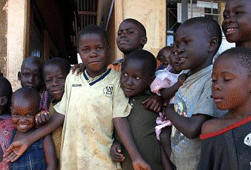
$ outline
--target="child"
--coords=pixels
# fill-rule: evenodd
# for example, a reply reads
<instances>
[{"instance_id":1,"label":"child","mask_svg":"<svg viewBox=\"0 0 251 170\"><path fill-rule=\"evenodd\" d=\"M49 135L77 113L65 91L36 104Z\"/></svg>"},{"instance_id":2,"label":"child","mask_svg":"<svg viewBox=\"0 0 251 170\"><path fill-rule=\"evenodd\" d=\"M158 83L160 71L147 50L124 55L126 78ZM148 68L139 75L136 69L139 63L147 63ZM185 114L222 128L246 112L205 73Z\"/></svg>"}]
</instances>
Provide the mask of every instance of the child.
<instances>
[{"instance_id":1,"label":"child","mask_svg":"<svg viewBox=\"0 0 251 170\"><path fill-rule=\"evenodd\" d=\"M144 45L147 43L146 30L144 26L138 21L134 19L130 18L123 20L120 25L119 28L117 36L117 45L120 51L124 54L124 58L125 58L132 52L136 50L143 49ZM109 65L108 67L117 71L120 71L121 69L121 63L123 60L124 59L120 59Z\"/></svg>"},{"instance_id":2,"label":"child","mask_svg":"<svg viewBox=\"0 0 251 170\"><path fill-rule=\"evenodd\" d=\"M197 17L185 21L178 29L175 36L175 46L178 56L181 69L184 70L189 69L188 77L183 84L175 94L174 100L174 104L169 104L165 110L164 113L167 119L171 121L172 124L171 145L172 150L170 159L177 169L192 170L197 169L200 156L200 142L198 138L202 124L212 116L219 116L214 106L213 100L211 97L211 82L212 60L213 57L217 51L221 43L221 31L219 25L215 20L203 17Z\"/></svg>"},{"instance_id":3,"label":"child","mask_svg":"<svg viewBox=\"0 0 251 170\"><path fill-rule=\"evenodd\" d=\"M169 63L168 60L168 59L171 54L171 47L167 46L164 47L159 51L157 55L157 59L160 63L160 65L158 69L159 70L161 70L167 67Z\"/></svg>"},{"instance_id":4,"label":"child","mask_svg":"<svg viewBox=\"0 0 251 170\"><path fill-rule=\"evenodd\" d=\"M251 48L251 33L250 35L251 29L251 24L250 26L251 20L251 5L249 0L227 0L226 3L225 9L223 13L224 20L223 20L222 24L222 28L228 42L235 42L237 47L240 46Z\"/></svg>"},{"instance_id":5,"label":"child","mask_svg":"<svg viewBox=\"0 0 251 170\"><path fill-rule=\"evenodd\" d=\"M4 170L8 170L9 169L9 165L6 161L2 161L3 155L3 154L5 151L9 146L10 141L12 132L14 130L14 126L13 126L10 114L10 105L12 92L12 88L10 83L6 78L2 77L0 77L0 169Z\"/></svg>"},{"instance_id":6,"label":"child","mask_svg":"<svg viewBox=\"0 0 251 170\"><path fill-rule=\"evenodd\" d=\"M183 73L181 70L177 54L175 53L173 48L172 52L171 50L171 55L167 58L169 63L168 67L162 70L159 70L155 73L156 77L154 81L152 83L150 87L152 92L162 96L163 97L165 101L164 103L164 107L170 103L173 103L173 99L172 99L175 94L180 86L182 85L186 78L186 74L181 74ZM171 147L170 139L171 127L171 123L169 120L165 119L162 112L159 113L160 117L159 116L156 120L157 125L155 128L156 135L158 140L160 140L162 147L162 160L163 164L168 163L166 162L170 159Z\"/></svg>"},{"instance_id":7,"label":"child","mask_svg":"<svg viewBox=\"0 0 251 170\"><path fill-rule=\"evenodd\" d=\"M45 91L43 85L43 79L42 74L43 64L40 58L36 57L28 57L23 61L20 72L18 72L18 80L20 80L22 88L23 87L28 87L33 88L40 93L41 98L40 103L40 109L43 110L48 110L49 106L49 97L48 92Z\"/></svg>"},{"instance_id":8,"label":"child","mask_svg":"<svg viewBox=\"0 0 251 170\"><path fill-rule=\"evenodd\" d=\"M120 80L121 86L126 96L130 98L129 102L132 107L131 111L128 117L127 117L134 140L137 147L144 160L149 164L152 170L162 170L161 160L160 147L159 143L155 136L156 136L154 128L156 123L157 114L152 111L145 109L141 103L144 100L150 96L149 85L153 80L156 67L156 60L154 56L149 52L144 50L137 50L137 51L130 53L127 58L125 58L122 64L121 76ZM123 149L123 155L126 159L124 161L120 159L117 161L122 161L122 168L126 170L134 170L131 164L131 160L128 155L125 149ZM116 152L116 148L112 148L111 153L115 161L117 156L120 157L120 153Z\"/></svg>"},{"instance_id":9,"label":"child","mask_svg":"<svg viewBox=\"0 0 251 170\"><path fill-rule=\"evenodd\" d=\"M12 121L16 129L13 131L13 135L11 141L17 141L24 138L30 134L34 131L35 123L35 114L39 112L39 108L40 98L39 93L34 89L25 87L27 88L22 88L13 93L11 104ZM56 168L56 158L54 149L54 145L51 137L48 135L41 139L40 139L31 145L23 155L16 161L10 164L10 169L27 170L37 169L41 170L43 169L52 170Z\"/></svg>"},{"instance_id":10,"label":"child","mask_svg":"<svg viewBox=\"0 0 251 170\"><path fill-rule=\"evenodd\" d=\"M114 126L128 151L133 161L133 168L151 169L141 157L132 139L126 117L130 113L130 108L128 104L128 100L124 95L119 83L120 73L113 70L107 69L109 57L109 48L108 39L105 31L97 26L91 25L86 27L79 33L78 41L78 49L82 60L86 68L83 74L79 75L75 74L69 74L66 79L64 94L60 103L55 106L57 112L53 114L48 123L42 126L26 138L12 144L5 155L8 161L12 161L18 158L25 150L27 146L41 137L52 132L60 125L64 122L60 163L60 169L83 169L87 170L100 169L114 170L117 169L116 164L113 163L109 153L112 142L112 138Z\"/></svg>"},{"instance_id":11,"label":"child","mask_svg":"<svg viewBox=\"0 0 251 170\"><path fill-rule=\"evenodd\" d=\"M214 64L212 76L212 96L217 107L221 110L228 110L227 114L219 118L209 120L203 124L201 137L202 141L201 157L199 167L198 169L205 169L226 170L224 169L247 170L251 168L251 106L251 81L250 77L251 69L251 50L243 47L236 47L228 50L222 53L216 60Z\"/></svg>"},{"instance_id":12,"label":"child","mask_svg":"<svg viewBox=\"0 0 251 170\"><path fill-rule=\"evenodd\" d=\"M69 62L66 60L62 58L54 58L49 60L48 60L44 63L43 70L43 75L46 89L52 98L49 109L50 116L51 116L56 112L53 106L55 105L61 100L64 93L65 83L66 76L67 76L69 72L71 67ZM59 160L60 156L61 138L62 130L62 126L61 126L55 130L52 135L53 140L55 145L56 152L58 160ZM37 122L40 123L42 122Z\"/></svg>"}]
</instances>

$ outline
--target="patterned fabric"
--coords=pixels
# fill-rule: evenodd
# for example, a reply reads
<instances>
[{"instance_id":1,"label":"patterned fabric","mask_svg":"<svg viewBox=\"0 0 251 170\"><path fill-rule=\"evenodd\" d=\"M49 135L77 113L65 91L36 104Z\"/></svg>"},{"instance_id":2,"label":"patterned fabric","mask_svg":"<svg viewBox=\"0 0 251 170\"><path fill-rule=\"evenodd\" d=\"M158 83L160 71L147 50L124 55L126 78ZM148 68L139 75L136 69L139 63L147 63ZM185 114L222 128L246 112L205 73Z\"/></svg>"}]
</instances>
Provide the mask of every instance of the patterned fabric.
<instances>
[{"instance_id":1,"label":"patterned fabric","mask_svg":"<svg viewBox=\"0 0 251 170\"><path fill-rule=\"evenodd\" d=\"M108 71L94 79L91 79L86 72L80 75L74 74L69 74L66 79L65 87L65 91L61 101L56 105L54 107L57 112L65 115L64 125L63 125L60 167L61 170L73 170L77 169L92 170L116 170L117 168L115 163L113 163L110 154L110 150L113 140L113 132L114 128L113 123L113 118L120 117L125 117L129 115L130 110L130 106L128 103L129 99L125 97L124 93L120 86L120 73L113 70Z\"/></svg>"},{"instance_id":2,"label":"patterned fabric","mask_svg":"<svg viewBox=\"0 0 251 170\"><path fill-rule=\"evenodd\" d=\"M0 116L0 144L3 151L4 153L5 151L9 146L11 140L12 132L14 129L15 128L13 124L12 123L11 115L4 115ZM1 162L0 163L0 169L3 170L8 170L9 168L9 164L7 162L3 161Z\"/></svg>"},{"instance_id":3,"label":"patterned fabric","mask_svg":"<svg viewBox=\"0 0 251 170\"><path fill-rule=\"evenodd\" d=\"M48 111L50 104L50 97L48 92L46 91L42 91L42 93L40 93L40 98L41 96L40 103L40 110L44 110Z\"/></svg>"},{"instance_id":4,"label":"patterned fabric","mask_svg":"<svg viewBox=\"0 0 251 170\"><path fill-rule=\"evenodd\" d=\"M13 170L46 170L46 165L44 153L43 146L43 138L33 143L21 157L16 161L12 163L10 163L10 169ZM15 129L13 132L13 136L11 140L12 143L17 131Z\"/></svg>"}]
</instances>

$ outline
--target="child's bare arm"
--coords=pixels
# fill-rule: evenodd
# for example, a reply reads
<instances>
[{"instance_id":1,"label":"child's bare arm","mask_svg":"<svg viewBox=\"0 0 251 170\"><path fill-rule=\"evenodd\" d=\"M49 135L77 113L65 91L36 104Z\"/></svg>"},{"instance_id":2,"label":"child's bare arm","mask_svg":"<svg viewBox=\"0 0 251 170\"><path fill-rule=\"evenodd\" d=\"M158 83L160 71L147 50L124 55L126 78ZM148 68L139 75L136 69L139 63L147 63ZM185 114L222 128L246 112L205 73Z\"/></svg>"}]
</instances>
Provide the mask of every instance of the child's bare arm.
<instances>
[{"instance_id":1,"label":"child's bare arm","mask_svg":"<svg viewBox=\"0 0 251 170\"><path fill-rule=\"evenodd\" d=\"M170 100L175 94L178 90L181 85L182 87L182 85L186 79L187 77L187 75L185 74L181 74L180 76L179 74L178 80L174 85L168 88L161 89L160 92L164 99L166 100Z\"/></svg>"},{"instance_id":2,"label":"child's bare arm","mask_svg":"<svg viewBox=\"0 0 251 170\"><path fill-rule=\"evenodd\" d=\"M52 132L64 122L64 118L65 116L59 113L55 113L46 124L40 127L28 135L28 137L18 141L13 142L10 146L6 151L4 155L4 159L8 162L13 162L19 158L27 149L30 145L39 139L51 133Z\"/></svg>"},{"instance_id":3,"label":"child's bare arm","mask_svg":"<svg viewBox=\"0 0 251 170\"><path fill-rule=\"evenodd\" d=\"M161 110L162 102L163 104L163 99L162 97L155 94L154 94L142 102L142 104L145 105L145 108L151 110L155 112L159 112Z\"/></svg>"},{"instance_id":4,"label":"child's bare arm","mask_svg":"<svg viewBox=\"0 0 251 170\"><path fill-rule=\"evenodd\" d=\"M130 131L130 127L127 118L122 118L118 117L120 118L114 118L113 121L114 125L116 129L117 133L122 141L130 156L131 157L134 170L138 170L142 169L145 170L149 170L151 169L149 165L145 162L139 153L135 144L133 140L133 138Z\"/></svg>"},{"instance_id":5,"label":"child's bare arm","mask_svg":"<svg viewBox=\"0 0 251 170\"><path fill-rule=\"evenodd\" d=\"M52 139L51 135L47 135L47 137L46 135L43 141L44 151L46 164L47 166L47 170L55 170L57 167L57 160L56 156L54 143Z\"/></svg>"},{"instance_id":6,"label":"child's bare arm","mask_svg":"<svg viewBox=\"0 0 251 170\"><path fill-rule=\"evenodd\" d=\"M176 112L174 110L173 104L169 104L167 108L165 109L164 113L167 119L171 121L174 126L182 133L187 137L191 139L193 139L199 136L201 132L201 128L203 123L210 118L210 116L201 114L196 114L190 117L185 117L181 115L180 115Z\"/></svg>"}]
</instances>

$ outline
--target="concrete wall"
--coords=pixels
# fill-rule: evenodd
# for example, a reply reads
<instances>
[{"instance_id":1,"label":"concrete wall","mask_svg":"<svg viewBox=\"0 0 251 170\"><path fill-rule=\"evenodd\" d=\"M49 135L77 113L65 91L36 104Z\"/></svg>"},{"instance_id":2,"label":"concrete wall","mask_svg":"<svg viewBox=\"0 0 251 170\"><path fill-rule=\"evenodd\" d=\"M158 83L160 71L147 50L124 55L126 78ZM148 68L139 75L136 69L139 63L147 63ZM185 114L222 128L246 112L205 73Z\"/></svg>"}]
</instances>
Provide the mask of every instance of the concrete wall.
<instances>
[{"instance_id":1,"label":"concrete wall","mask_svg":"<svg viewBox=\"0 0 251 170\"><path fill-rule=\"evenodd\" d=\"M1 0L0 3L0 35L0 67L3 74L6 75L6 70L7 52L7 10L8 0Z\"/></svg>"},{"instance_id":2,"label":"concrete wall","mask_svg":"<svg viewBox=\"0 0 251 170\"><path fill-rule=\"evenodd\" d=\"M127 18L132 18L136 19L142 23L145 27L146 28L148 41L144 48L145 49L150 51L156 56L158 52L161 48L165 46L166 42L166 0L160 0L156 1L148 0L125 0L127 1L119 0L115 0L115 34L117 34L117 31L121 22L122 21ZM115 54L116 58L117 59L122 57L122 54L118 49L116 45L116 50Z\"/></svg>"},{"instance_id":3,"label":"concrete wall","mask_svg":"<svg viewBox=\"0 0 251 170\"><path fill-rule=\"evenodd\" d=\"M7 21L8 19L7 28L7 60L6 65L7 67L6 72L6 76L12 84L13 90L15 90L20 87L20 83L17 78L17 74L20 70L21 64L24 58L25 54L25 48L26 50L25 44L26 40L27 30L28 29L26 25L27 21L27 12L29 8L29 4L30 4L29 0L8 0L7 7Z\"/></svg>"}]
</instances>

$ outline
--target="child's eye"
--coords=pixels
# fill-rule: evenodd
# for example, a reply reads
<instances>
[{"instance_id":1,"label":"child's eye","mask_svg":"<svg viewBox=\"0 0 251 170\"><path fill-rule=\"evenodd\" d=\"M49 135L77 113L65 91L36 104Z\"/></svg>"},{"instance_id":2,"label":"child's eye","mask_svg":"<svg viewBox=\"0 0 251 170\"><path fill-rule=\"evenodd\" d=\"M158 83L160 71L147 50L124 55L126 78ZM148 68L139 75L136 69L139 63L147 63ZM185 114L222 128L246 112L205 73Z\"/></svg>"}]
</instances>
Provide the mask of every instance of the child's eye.
<instances>
[{"instance_id":1,"label":"child's eye","mask_svg":"<svg viewBox=\"0 0 251 170\"><path fill-rule=\"evenodd\" d=\"M226 82L233 80L230 78L224 78L223 80Z\"/></svg>"},{"instance_id":2,"label":"child's eye","mask_svg":"<svg viewBox=\"0 0 251 170\"><path fill-rule=\"evenodd\" d=\"M236 10L235 15L240 15L244 13L243 11L237 11Z\"/></svg>"},{"instance_id":3,"label":"child's eye","mask_svg":"<svg viewBox=\"0 0 251 170\"><path fill-rule=\"evenodd\" d=\"M140 80L140 77L136 77L135 76L136 80Z\"/></svg>"},{"instance_id":4,"label":"child's eye","mask_svg":"<svg viewBox=\"0 0 251 170\"><path fill-rule=\"evenodd\" d=\"M44 82L48 83L52 81L51 79L44 80L46 81Z\"/></svg>"},{"instance_id":5,"label":"child's eye","mask_svg":"<svg viewBox=\"0 0 251 170\"><path fill-rule=\"evenodd\" d=\"M81 51L85 52L89 52L89 49L82 49Z\"/></svg>"},{"instance_id":6,"label":"child's eye","mask_svg":"<svg viewBox=\"0 0 251 170\"><path fill-rule=\"evenodd\" d=\"M97 47L98 52L99 51L103 49L103 47Z\"/></svg>"}]
</instances>

